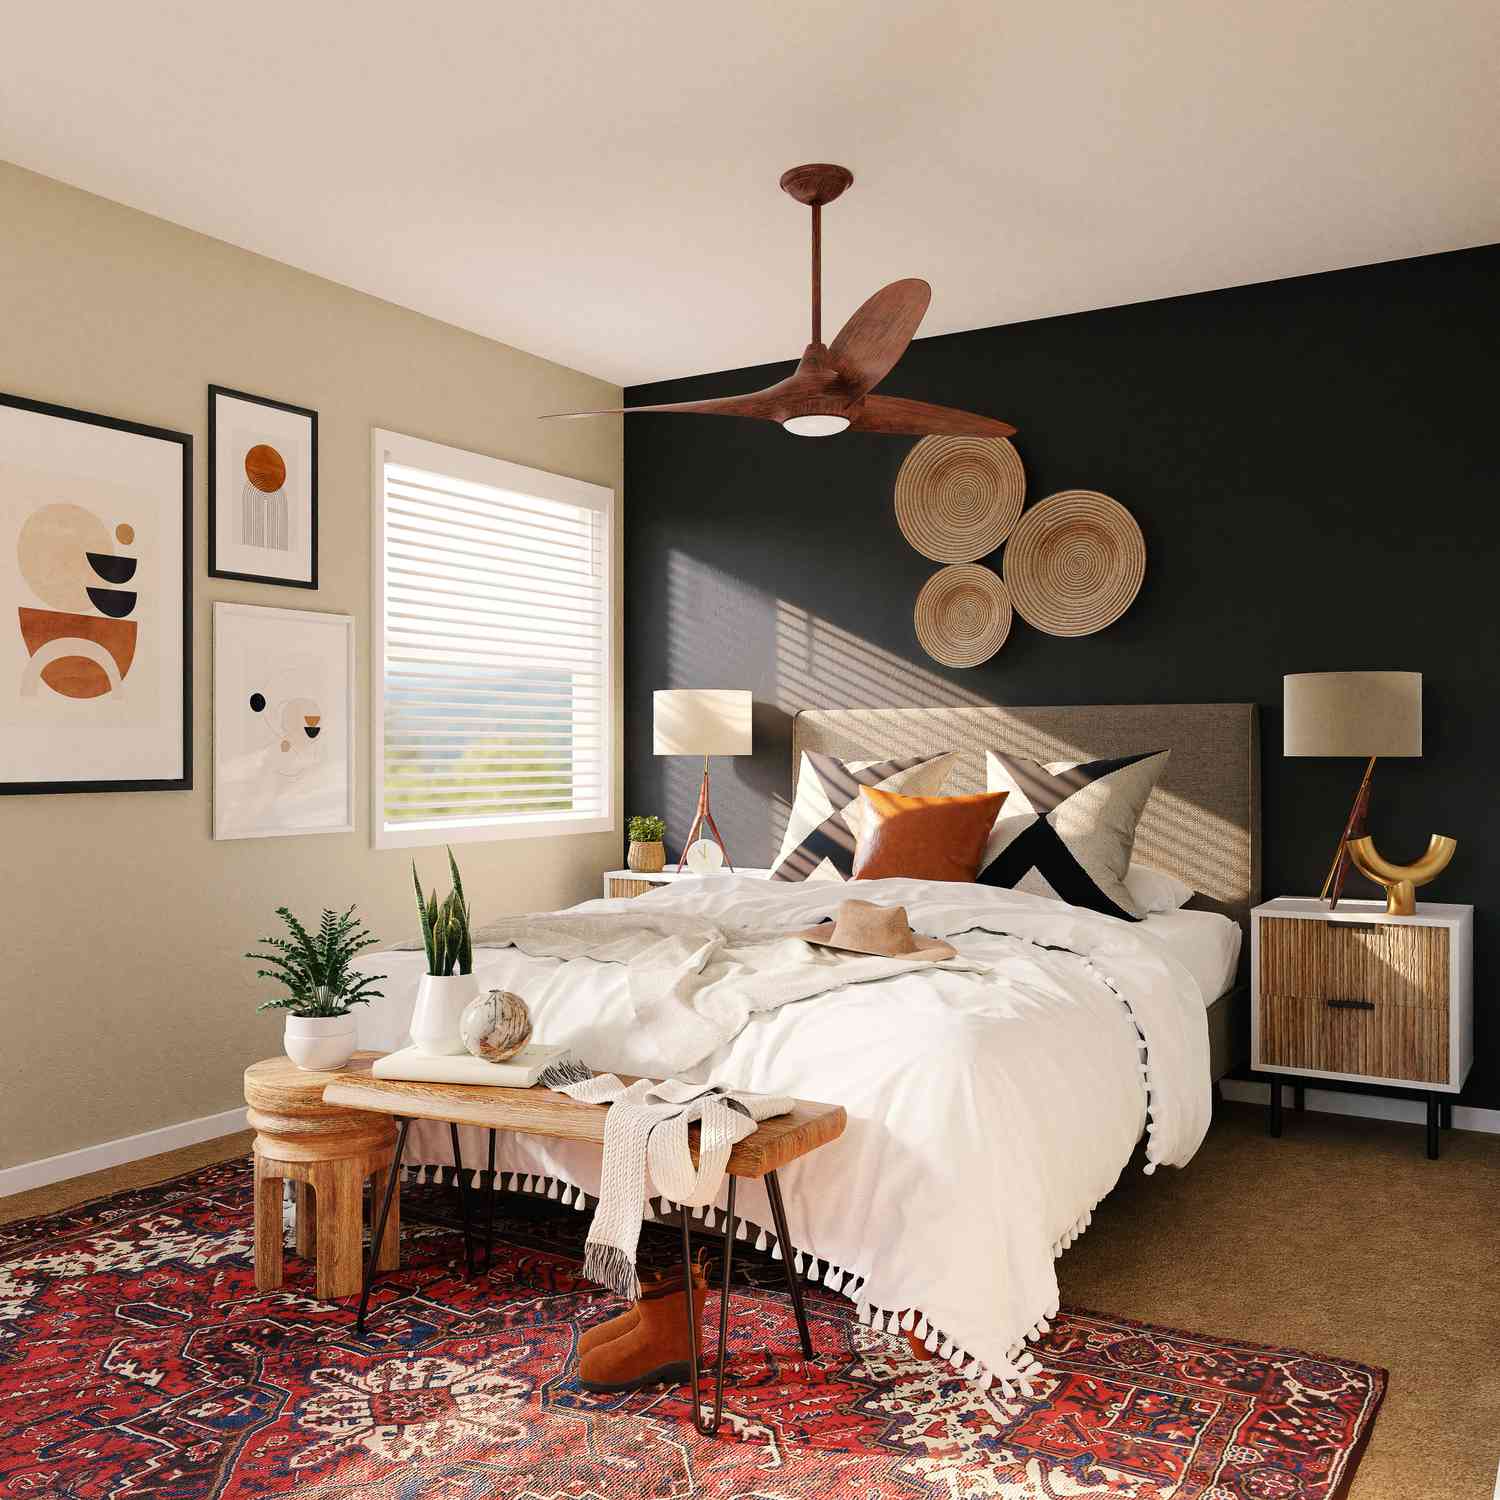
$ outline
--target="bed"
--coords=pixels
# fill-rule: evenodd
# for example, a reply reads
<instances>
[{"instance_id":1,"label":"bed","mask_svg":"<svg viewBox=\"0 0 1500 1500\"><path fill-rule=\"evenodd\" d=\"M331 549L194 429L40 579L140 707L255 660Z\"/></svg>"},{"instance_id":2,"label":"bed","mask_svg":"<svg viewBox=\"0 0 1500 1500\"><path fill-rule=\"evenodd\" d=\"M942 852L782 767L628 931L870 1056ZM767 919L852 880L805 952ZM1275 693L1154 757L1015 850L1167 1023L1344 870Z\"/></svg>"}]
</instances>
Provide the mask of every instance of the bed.
<instances>
[{"instance_id":1,"label":"bed","mask_svg":"<svg viewBox=\"0 0 1500 1500\"><path fill-rule=\"evenodd\" d=\"M1095 759L1171 747L1171 763L1138 824L1135 860L1184 880L1197 894L1185 911L1226 915L1240 931L1238 941L1224 927L1149 919L1147 925L1165 932L1207 972L1216 968L1215 951L1233 950L1225 965L1231 977L1207 997L1212 1079L1216 1082L1248 1060L1248 912L1260 899L1261 862L1258 714L1255 704L1009 707L814 710L797 713L792 725L791 793L803 751L824 751L846 760L957 750L958 760L943 790L952 795L986 790L985 751L992 748L1042 761Z\"/></svg>"},{"instance_id":2,"label":"bed","mask_svg":"<svg viewBox=\"0 0 1500 1500\"><path fill-rule=\"evenodd\" d=\"M859 896L906 907L915 930L948 939L980 971L916 973L845 987L752 1019L684 1076L843 1104L850 1115L844 1138L789 1170L783 1183L792 1245L781 1247L804 1274L851 1298L865 1323L886 1333L909 1332L981 1385L1025 1383L1031 1362L1026 1345L1057 1307L1055 1259L1078 1237L1143 1140L1145 1171L1186 1164L1207 1129L1212 1081L1236 1060L1239 931L1259 893L1256 713L1248 704L1081 708L838 710L799 713L793 724L793 767L807 748L850 759L957 750L947 792L983 790L987 747L1042 760L1112 757L1172 747L1171 763L1139 822L1137 857L1199 891L1188 909L1134 925L1024 893L916 880L860 881ZM565 1043L595 1069L656 1073L634 1018L624 965L529 956L513 947L479 947L474 966L482 984L524 994L540 1040ZM638 921L643 910L787 933L824 919L849 889L832 881L776 882L724 875L676 884L645 898L590 902L575 910ZM499 1187L537 1191L585 1210L598 1189L598 1153L572 1143L507 1136L499 1142ZM363 961L388 977L386 998L360 1017L361 1045L389 1051L405 1042L422 955L391 950ZM452 1163L445 1131L413 1129L410 1149L424 1172ZM748 1190L739 1201L750 1234L764 1245L774 1223L762 1191ZM467 1167L484 1159L477 1131L461 1142Z\"/></svg>"}]
</instances>

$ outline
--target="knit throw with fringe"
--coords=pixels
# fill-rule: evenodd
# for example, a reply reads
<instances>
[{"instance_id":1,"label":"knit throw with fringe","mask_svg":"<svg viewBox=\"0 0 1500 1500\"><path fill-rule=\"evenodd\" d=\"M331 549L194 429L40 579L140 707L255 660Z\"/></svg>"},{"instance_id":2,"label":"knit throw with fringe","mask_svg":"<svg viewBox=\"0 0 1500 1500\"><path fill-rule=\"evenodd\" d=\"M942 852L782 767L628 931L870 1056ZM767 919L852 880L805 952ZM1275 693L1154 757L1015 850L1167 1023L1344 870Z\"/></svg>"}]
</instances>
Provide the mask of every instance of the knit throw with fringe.
<instances>
[{"instance_id":1,"label":"knit throw with fringe","mask_svg":"<svg viewBox=\"0 0 1500 1500\"><path fill-rule=\"evenodd\" d=\"M758 1121L789 1112L795 1104L792 1098L724 1089L716 1085L643 1079L627 1086L613 1073L569 1081L577 1066L554 1066L542 1077L545 1084L583 1103L607 1104L599 1199L587 1236L583 1274L631 1301L640 1295L635 1259L647 1198L647 1173L658 1192L686 1208L712 1204L721 1186L732 1147L755 1131ZM698 1166L693 1166L688 1127L696 1122L700 1129Z\"/></svg>"}]
</instances>

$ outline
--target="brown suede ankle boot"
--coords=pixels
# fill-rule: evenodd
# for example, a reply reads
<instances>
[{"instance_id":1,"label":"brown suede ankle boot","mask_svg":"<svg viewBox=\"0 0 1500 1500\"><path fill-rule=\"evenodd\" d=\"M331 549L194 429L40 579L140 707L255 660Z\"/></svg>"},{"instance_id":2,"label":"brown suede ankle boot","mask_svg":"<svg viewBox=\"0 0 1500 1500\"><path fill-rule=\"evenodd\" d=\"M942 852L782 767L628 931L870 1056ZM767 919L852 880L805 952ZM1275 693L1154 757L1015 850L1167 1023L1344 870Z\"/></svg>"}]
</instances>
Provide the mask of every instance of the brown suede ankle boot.
<instances>
[{"instance_id":1,"label":"brown suede ankle boot","mask_svg":"<svg viewBox=\"0 0 1500 1500\"><path fill-rule=\"evenodd\" d=\"M580 1355L592 1348L619 1337L633 1328L638 1320L638 1303L632 1303L625 1311L586 1330L579 1336L578 1347ZM661 1272L644 1271L640 1273L641 1297L646 1298L682 1290L682 1275L680 1266ZM695 1281L702 1282L702 1266L694 1266Z\"/></svg>"},{"instance_id":2,"label":"brown suede ankle boot","mask_svg":"<svg viewBox=\"0 0 1500 1500\"><path fill-rule=\"evenodd\" d=\"M635 1321L616 1336L594 1342L579 1354L579 1383L584 1389L601 1392L615 1392L652 1384L675 1383L689 1377L690 1337L686 1319L686 1295L680 1272L670 1282L650 1288L643 1286L641 1298L634 1307ZM694 1266L691 1290L700 1331L707 1283L701 1268ZM631 1316L628 1312L612 1322L622 1323Z\"/></svg>"}]
</instances>

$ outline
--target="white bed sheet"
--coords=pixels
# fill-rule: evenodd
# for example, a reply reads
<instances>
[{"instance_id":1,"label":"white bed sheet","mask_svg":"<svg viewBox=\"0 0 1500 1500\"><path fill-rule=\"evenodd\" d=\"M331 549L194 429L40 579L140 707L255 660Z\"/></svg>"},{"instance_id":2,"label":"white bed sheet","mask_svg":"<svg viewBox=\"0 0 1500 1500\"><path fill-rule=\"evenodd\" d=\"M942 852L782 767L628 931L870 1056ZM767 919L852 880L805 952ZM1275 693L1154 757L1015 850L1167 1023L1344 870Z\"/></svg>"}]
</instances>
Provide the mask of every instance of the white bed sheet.
<instances>
[{"instance_id":1,"label":"white bed sheet","mask_svg":"<svg viewBox=\"0 0 1500 1500\"><path fill-rule=\"evenodd\" d=\"M1205 1006L1211 1005L1231 988L1237 973L1243 935L1240 925L1232 919L1219 913L1184 909L1151 914L1138 927L1167 949L1192 975L1200 988Z\"/></svg>"}]
</instances>

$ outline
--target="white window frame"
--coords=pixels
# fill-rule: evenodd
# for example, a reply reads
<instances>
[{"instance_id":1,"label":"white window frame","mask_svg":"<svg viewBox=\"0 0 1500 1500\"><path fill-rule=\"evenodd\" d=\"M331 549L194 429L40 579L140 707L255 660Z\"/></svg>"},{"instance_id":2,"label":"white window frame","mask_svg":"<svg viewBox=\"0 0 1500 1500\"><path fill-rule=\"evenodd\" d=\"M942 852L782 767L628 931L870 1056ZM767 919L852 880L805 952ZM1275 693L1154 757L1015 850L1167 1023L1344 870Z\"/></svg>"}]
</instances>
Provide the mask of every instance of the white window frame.
<instances>
[{"instance_id":1,"label":"white window frame","mask_svg":"<svg viewBox=\"0 0 1500 1500\"><path fill-rule=\"evenodd\" d=\"M608 832L615 828L617 680L614 576L616 567L615 494L612 488L378 428L372 430L371 463L372 528L371 601L372 774L371 779L372 847L380 849ZM385 827L384 790L385 564L385 463L389 461L463 480L596 510L602 514L605 545L603 592L604 682L601 743L603 815L535 814L459 823L395 828Z\"/></svg>"}]
</instances>

